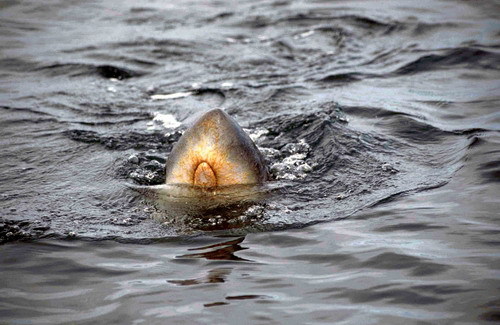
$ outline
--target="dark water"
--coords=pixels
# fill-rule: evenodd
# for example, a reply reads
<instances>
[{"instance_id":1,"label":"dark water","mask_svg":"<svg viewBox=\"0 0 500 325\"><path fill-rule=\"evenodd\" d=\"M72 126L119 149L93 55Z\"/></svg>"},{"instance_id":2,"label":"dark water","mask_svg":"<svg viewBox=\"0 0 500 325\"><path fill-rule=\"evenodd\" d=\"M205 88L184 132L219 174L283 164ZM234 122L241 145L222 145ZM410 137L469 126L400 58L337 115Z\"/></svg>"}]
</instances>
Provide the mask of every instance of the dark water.
<instances>
[{"instance_id":1,"label":"dark water","mask_svg":"<svg viewBox=\"0 0 500 325\"><path fill-rule=\"evenodd\" d=\"M0 324L116 323L126 324L283 324L466 324L500 321L499 185L500 171L500 5L492 1L396 1L392 2L278 1L143 1L4 1L0 3L0 243ZM198 114L216 106L225 109L245 128L266 156L273 176L267 197L254 205L233 206L190 218L167 217L132 187L162 183L165 159L187 124Z\"/></svg>"}]
</instances>

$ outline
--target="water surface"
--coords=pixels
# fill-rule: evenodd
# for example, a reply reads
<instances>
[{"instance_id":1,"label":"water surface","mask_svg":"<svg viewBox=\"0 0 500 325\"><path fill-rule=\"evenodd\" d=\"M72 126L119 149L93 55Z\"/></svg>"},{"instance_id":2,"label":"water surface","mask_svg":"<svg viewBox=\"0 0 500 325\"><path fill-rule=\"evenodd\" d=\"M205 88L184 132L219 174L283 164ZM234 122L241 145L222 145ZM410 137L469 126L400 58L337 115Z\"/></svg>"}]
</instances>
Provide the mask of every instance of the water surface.
<instances>
[{"instance_id":1,"label":"water surface","mask_svg":"<svg viewBox=\"0 0 500 325\"><path fill-rule=\"evenodd\" d=\"M238 322L261 324L397 323L414 324L497 322L500 318L498 233L499 128L500 7L493 2L439 1L402 2L258 1L237 4L231 1L184 1L167 4L159 1L49 2L7 1L0 5L0 157L0 266L0 322L11 324L113 323L232 324ZM265 155L272 173L269 195L261 201L213 210L188 218L162 215L161 209L132 188L163 183L165 159L187 125L199 114L216 106L227 111L244 127Z\"/></svg>"}]
</instances>

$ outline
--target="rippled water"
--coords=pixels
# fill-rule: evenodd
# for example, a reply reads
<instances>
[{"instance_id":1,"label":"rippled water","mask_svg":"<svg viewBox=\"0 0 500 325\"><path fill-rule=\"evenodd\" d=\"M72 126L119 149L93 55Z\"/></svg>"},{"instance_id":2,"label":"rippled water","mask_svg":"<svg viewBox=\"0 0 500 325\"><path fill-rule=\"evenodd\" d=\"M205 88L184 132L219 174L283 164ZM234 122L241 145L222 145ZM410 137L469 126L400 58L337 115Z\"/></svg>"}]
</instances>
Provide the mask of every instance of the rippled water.
<instances>
[{"instance_id":1,"label":"rippled water","mask_svg":"<svg viewBox=\"0 0 500 325\"><path fill-rule=\"evenodd\" d=\"M478 323L500 321L499 222L500 38L499 5L492 2L440 1L346 1L239 1L98 1L5 1L0 4L0 243L0 323L17 324L97 323L276 324ZM134 189L163 182L165 159L190 120L214 106L223 108L243 126L266 156L272 175L268 195L257 203L224 207L187 218L169 216Z\"/></svg>"}]
</instances>

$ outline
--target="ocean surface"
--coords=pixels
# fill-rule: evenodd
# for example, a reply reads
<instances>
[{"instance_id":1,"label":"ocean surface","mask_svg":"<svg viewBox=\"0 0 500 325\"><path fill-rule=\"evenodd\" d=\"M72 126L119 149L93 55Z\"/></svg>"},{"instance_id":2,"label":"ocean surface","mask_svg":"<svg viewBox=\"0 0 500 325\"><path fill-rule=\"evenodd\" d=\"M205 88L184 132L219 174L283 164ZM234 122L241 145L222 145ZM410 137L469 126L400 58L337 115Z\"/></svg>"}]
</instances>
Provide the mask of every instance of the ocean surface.
<instances>
[{"instance_id":1,"label":"ocean surface","mask_svg":"<svg viewBox=\"0 0 500 325\"><path fill-rule=\"evenodd\" d=\"M0 9L0 324L486 324L500 322L500 2L491 1L288 1L200 1L17 1L3 0ZM136 190L164 183L165 159L189 123L211 108L221 108L238 121L264 154L272 179L265 187L265 195L254 202L226 205L191 215L162 206Z\"/></svg>"}]
</instances>

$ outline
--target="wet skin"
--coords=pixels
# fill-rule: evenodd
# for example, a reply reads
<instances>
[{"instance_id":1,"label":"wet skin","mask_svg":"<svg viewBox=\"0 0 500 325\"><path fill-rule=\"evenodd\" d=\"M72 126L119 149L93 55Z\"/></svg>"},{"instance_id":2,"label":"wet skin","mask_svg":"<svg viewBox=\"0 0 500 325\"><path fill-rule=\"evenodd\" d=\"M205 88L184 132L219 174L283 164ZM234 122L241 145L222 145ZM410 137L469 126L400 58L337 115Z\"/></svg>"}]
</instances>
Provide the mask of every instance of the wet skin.
<instances>
[{"instance_id":1,"label":"wet skin","mask_svg":"<svg viewBox=\"0 0 500 325\"><path fill-rule=\"evenodd\" d=\"M251 205L264 199L267 195L269 189L262 184L270 178L263 156L253 142L237 123L226 113L218 108L206 113L196 120L194 124L186 130L172 150L166 162L166 180L165 184L154 186L137 186L133 188L155 202L156 212L153 217L162 221L174 219L180 221L194 217L209 217L213 215L222 216L227 219L239 216Z\"/></svg>"},{"instance_id":2,"label":"wet skin","mask_svg":"<svg viewBox=\"0 0 500 325\"><path fill-rule=\"evenodd\" d=\"M267 180L269 176L264 159L253 142L237 123L226 113L219 109L214 109L201 116L182 136L174 147L167 160L166 167L166 185L189 185L206 189L236 185L252 185L261 184Z\"/></svg>"}]
</instances>

